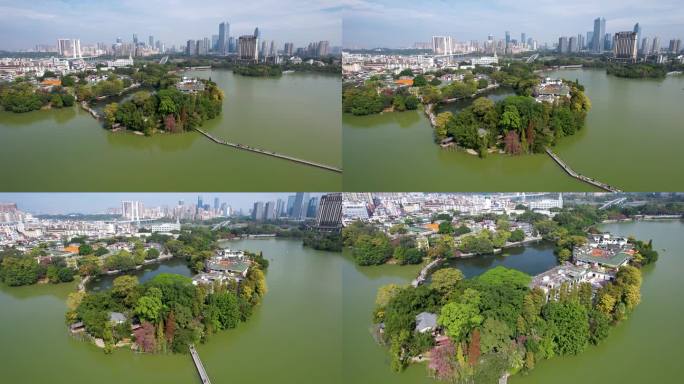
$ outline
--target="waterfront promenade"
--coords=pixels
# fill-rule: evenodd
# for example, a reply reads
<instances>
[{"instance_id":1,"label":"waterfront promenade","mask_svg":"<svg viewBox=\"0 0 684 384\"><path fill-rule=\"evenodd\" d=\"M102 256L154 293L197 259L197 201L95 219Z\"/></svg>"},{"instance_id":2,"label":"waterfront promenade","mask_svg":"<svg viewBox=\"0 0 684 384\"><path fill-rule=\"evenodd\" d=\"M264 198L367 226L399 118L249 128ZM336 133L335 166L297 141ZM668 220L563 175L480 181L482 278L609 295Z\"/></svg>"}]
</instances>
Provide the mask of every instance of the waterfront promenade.
<instances>
[{"instance_id":1,"label":"waterfront promenade","mask_svg":"<svg viewBox=\"0 0 684 384\"><path fill-rule=\"evenodd\" d=\"M342 173L342 169L320 163L318 163L271 151L269 151L241 144L228 142L214 136L199 128L194 129L215 143L238 149L287 160L298 163L315 167L333 172Z\"/></svg>"}]
</instances>

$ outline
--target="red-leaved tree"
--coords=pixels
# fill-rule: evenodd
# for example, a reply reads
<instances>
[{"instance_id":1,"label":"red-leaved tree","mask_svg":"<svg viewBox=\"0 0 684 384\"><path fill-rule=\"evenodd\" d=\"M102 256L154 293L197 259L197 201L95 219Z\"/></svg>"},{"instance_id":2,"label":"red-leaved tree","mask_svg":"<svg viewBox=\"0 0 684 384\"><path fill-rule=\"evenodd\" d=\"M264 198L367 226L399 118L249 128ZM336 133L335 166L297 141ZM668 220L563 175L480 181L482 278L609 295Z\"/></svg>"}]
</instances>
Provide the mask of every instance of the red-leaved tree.
<instances>
[{"instance_id":1,"label":"red-leaved tree","mask_svg":"<svg viewBox=\"0 0 684 384\"><path fill-rule=\"evenodd\" d=\"M455 346L451 340L448 340L441 345L433 347L430 352L430 359L429 368L437 379L442 380L449 380L454 377L455 371Z\"/></svg>"},{"instance_id":2,"label":"red-leaved tree","mask_svg":"<svg viewBox=\"0 0 684 384\"><path fill-rule=\"evenodd\" d=\"M170 346L173 341L176 326L175 321L175 316L173 311L170 311L168 315L167 316L165 328L165 334L167 341Z\"/></svg>"},{"instance_id":3,"label":"red-leaved tree","mask_svg":"<svg viewBox=\"0 0 684 384\"><path fill-rule=\"evenodd\" d=\"M472 367L478 362L481 353L480 346L480 333L479 329L475 329L471 334L471 338L470 342L468 346L468 361Z\"/></svg>"},{"instance_id":4,"label":"red-leaved tree","mask_svg":"<svg viewBox=\"0 0 684 384\"><path fill-rule=\"evenodd\" d=\"M518 134L512 130L507 132L507 133L504 139L505 147L505 151L510 154L517 155L522 154L522 148Z\"/></svg>"},{"instance_id":5,"label":"red-leaved tree","mask_svg":"<svg viewBox=\"0 0 684 384\"><path fill-rule=\"evenodd\" d=\"M140 348L145 352L154 352L156 347L155 331L155 327L149 322L145 321L134 333L136 341Z\"/></svg>"}]
</instances>

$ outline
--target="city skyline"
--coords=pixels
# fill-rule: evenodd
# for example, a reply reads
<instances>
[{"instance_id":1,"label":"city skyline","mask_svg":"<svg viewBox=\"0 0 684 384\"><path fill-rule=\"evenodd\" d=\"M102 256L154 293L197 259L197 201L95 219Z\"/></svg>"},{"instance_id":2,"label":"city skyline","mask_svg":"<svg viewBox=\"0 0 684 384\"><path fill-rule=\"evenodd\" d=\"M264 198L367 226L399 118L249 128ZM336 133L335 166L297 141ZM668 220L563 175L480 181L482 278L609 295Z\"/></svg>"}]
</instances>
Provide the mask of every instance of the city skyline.
<instances>
[{"instance_id":1,"label":"city skyline","mask_svg":"<svg viewBox=\"0 0 684 384\"><path fill-rule=\"evenodd\" d=\"M510 31L513 38L518 38L522 32L539 42L552 44L561 35L571 36L593 30L593 21L598 17L606 18L606 32L631 31L635 23L639 23L642 29L641 36L660 36L662 41L684 36L684 25L680 22L684 17L684 9L677 0L661 0L656 2L603 0L599 2L584 0L567 3L546 0L538 1L498 1L485 5L473 0L450 2L432 0L418 3L405 1L371 0L361 0L348 3L343 14L343 48L407 48L418 42L428 42L433 35L449 35L458 41L485 40L489 34L503 40L506 31Z\"/></svg>"},{"instance_id":2,"label":"city skyline","mask_svg":"<svg viewBox=\"0 0 684 384\"><path fill-rule=\"evenodd\" d=\"M0 203L16 203L19 210L35 214L69 214L73 213L92 214L105 213L107 209L120 207L122 201L140 201L147 207L166 206L176 206L181 199L185 205L195 205L200 195L204 202L213 206L214 198L218 198L221 203L226 203L236 211L242 210L246 215L257 201L275 201L280 198L287 202L288 197L297 193L295 192L269 193L227 193L205 192L165 193L68 193L0 193ZM320 197L324 192L309 193L309 197Z\"/></svg>"},{"instance_id":3,"label":"city skyline","mask_svg":"<svg viewBox=\"0 0 684 384\"><path fill-rule=\"evenodd\" d=\"M262 0L246 3L241 3L212 0L202 3L202 7L197 7L194 3L184 0L169 2L154 1L144 2L123 1L115 3L95 4L80 0L48 1L39 4L0 0L0 37L0 50L26 50L42 44L54 45L59 38L79 38L83 44L112 43L119 37L124 41L131 41L134 33L144 42L150 36L167 44L180 47L190 38L210 37L217 33L219 22L229 21L231 37L252 33L256 26L270 39L304 45L313 40L328 40L332 46L341 44L341 20L338 7L326 0L306 0L284 7L274 0Z\"/></svg>"}]
</instances>

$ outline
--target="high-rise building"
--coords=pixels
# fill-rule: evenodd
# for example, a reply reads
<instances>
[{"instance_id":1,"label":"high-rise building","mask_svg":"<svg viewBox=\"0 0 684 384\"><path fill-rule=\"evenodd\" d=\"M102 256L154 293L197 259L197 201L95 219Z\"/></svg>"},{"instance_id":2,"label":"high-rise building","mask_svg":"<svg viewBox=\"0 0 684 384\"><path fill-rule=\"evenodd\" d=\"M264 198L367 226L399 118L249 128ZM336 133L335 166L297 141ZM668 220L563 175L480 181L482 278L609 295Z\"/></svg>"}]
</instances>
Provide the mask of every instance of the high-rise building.
<instances>
[{"instance_id":1,"label":"high-rise building","mask_svg":"<svg viewBox=\"0 0 684 384\"><path fill-rule=\"evenodd\" d=\"M210 42L209 38L206 37L202 39L197 41L197 55L206 55L209 53L210 47Z\"/></svg>"},{"instance_id":2,"label":"high-rise building","mask_svg":"<svg viewBox=\"0 0 684 384\"><path fill-rule=\"evenodd\" d=\"M193 56L193 55L197 55L197 43L196 41L191 39L192 40L187 40L186 47L186 55Z\"/></svg>"},{"instance_id":3,"label":"high-rise building","mask_svg":"<svg viewBox=\"0 0 684 384\"><path fill-rule=\"evenodd\" d=\"M276 202L272 201L268 201L265 206L264 219L268 221L272 221L276 219Z\"/></svg>"},{"instance_id":4,"label":"high-rise building","mask_svg":"<svg viewBox=\"0 0 684 384\"><path fill-rule=\"evenodd\" d=\"M638 22L634 25L633 32L634 32L638 35L636 35L637 45L637 51L640 47L641 33L641 27Z\"/></svg>"},{"instance_id":5,"label":"high-rise building","mask_svg":"<svg viewBox=\"0 0 684 384\"><path fill-rule=\"evenodd\" d=\"M228 46L229 34L229 30L230 26L228 22L221 22L219 25L218 43L217 52L225 56L228 52L229 44Z\"/></svg>"},{"instance_id":6,"label":"high-rise building","mask_svg":"<svg viewBox=\"0 0 684 384\"><path fill-rule=\"evenodd\" d=\"M148 38L148 45L150 48L154 47L154 39L152 35L151 34Z\"/></svg>"},{"instance_id":7,"label":"high-rise building","mask_svg":"<svg viewBox=\"0 0 684 384\"><path fill-rule=\"evenodd\" d=\"M593 31L588 31L586 34L586 42L585 49L588 50L592 50L593 48Z\"/></svg>"},{"instance_id":8,"label":"high-rise building","mask_svg":"<svg viewBox=\"0 0 684 384\"><path fill-rule=\"evenodd\" d=\"M669 43L669 52L673 54L678 54L681 49L681 40L679 39L671 39Z\"/></svg>"},{"instance_id":9,"label":"high-rise building","mask_svg":"<svg viewBox=\"0 0 684 384\"><path fill-rule=\"evenodd\" d=\"M561 54L567 54L569 51L569 44L567 36L563 36L559 38L558 45L558 52Z\"/></svg>"},{"instance_id":10,"label":"high-rise building","mask_svg":"<svg viewBox=\"0 0 684 384\"><path fill-rule=\"evenodd\" d=\"M285 213L286 216L291 217L293 212L294 204L296 197L295 195L291 195L289 196L288 196Z\"/></svg>"},{"instance_id":11,"label":"high-rise building","mask_svg":"<svg viewBox=\"0 0 684 384\"><path fill-rule=\"evenodd\" d=\"M342 193L332 193L321 196L320 202L316 218L316 226L319 228L325 228L336 229L341 227L342 205Z\"/></svg>"},{"instance_id":12,"label":"high-rise building","mask_svg":"<svg viewBox=\"0 0 684 384\"><path fill-rule=\"evenodd\" d=\"M614 59L635 62L637 58L637 33L630 31L623 32L618 32L614 35L613 48L613 53Z\"/></svg>"},{"instance_id":13,"label":"high-rise building","mask_svg":"<svg viewBox=\"0 0 684 384\"><path fill-rule=\"evenodd\" d=\"M257 38L257 39L260 38L260 32L258 27L256 27L254 31L254 32L253 36Z\"/></svg>"},{"instance_id":14,"label":"high-rise building","mask_svg":"<svg viewBox=\"0 0 684 384\"><path fill-rule=\"evenodd\" d=\"M211 50L214 52L219 52L218 47L219 47L218 43L218 39L219 35L213 34L211 37Z\"/></svg>"},{"instance_id":15,"label":"high-rise building","mask_svg":"<svg viewBox=\"0 0 684 384\"><path fill-rule=\"evenodd\" d=\"M522 32L524 33L521 33L521 44L526 44L526 33Z\"/></svg>"},{"instance_id":16,"label":"high-rise building","mask_svg":"<svg viewBox=\"0 0 684 384\"><path fill-rule=\"evenodd\" d=\"M319 201L318 197L313 197L311 198L310 198L308 203L306 215L307 218L315 218L317 213L318 207L318 201Z\"/></svg>"},{"instance_id":17,"label":"high-rise building","mask_svg":"<svg viewBox=\"0 0 684 384\"><path fill-rule=\"evenodd\" d=\"M432 48L435 55L452 55L452 40L450 36L433 36L432 41Z\"/></svg>"},{"instance_id":18,"label":"high-rise building","mask_svg":"<svg viewBox=\"0 0 684 384\"><path fill-rule=\"evenodd\" d=\"M134 45L137 45L138 43L138 37L136 33L134 33L133 36L133 41Z\"/></svg>"},{"instance_id":19,"label":"high-rise building","mask_svg":"<svg viewBox=\"0 0 684 384\"><path fill-rule=\"evenodd\" d=\"M654 37L653 42L651 49L651 54L655 54L656 55L660 53L660 48L661 48L660 44L660 40L658 36Z\"/></svg>"},{"instance_id":20,"label":"high-rise building","mask_svg":"<svg viewBox=\"0 0 684 384\"><path fill-rule=\"evenodd\" d=\"M649 56L652 45L652 41L647 37L642 38L640 53L644 56Z\"/></svg>"},{"instance_id":21,"label":"high-rise building","mask_svg":"<svg viewBox=\"0 0 684 384\"><path fill-rule=\"evenodd\" d=\"M594 26L592 47L593 51L597 53L602 53L604 49L604 41L603 41L605 34L606 21L604 17L599 17L594 20Z\"/></svg>"},{"instance_id":22,"label":"high-rise building","mask_svg":"<svg viewBox=\"0 0 684 384\"><path fill-rule=\"evenodd\" d=\"M309 200L309 193L297 192L295 196L294 204L293 205L291 218L295 219L304 219L306 215L307 207Z\"/></svg>"},{"instance_id":23,"label":"high-rise building","mask_svg":"<svg viewBox=\"0 0 684 384\"><path fill-rule=\"evenodd\" d=\"M219 199L220 198L216 197L214 199L214 211L217 212L218 212L220 208L220 204Z\"/></svg>"},{"instance_id":24,"label":"high-rise building","mask_svg":"<svg viewBox=\"0 0 684 384\"><path fill-rule=\"evenodd\" d=\"M612 49L613 35L609 33L607 33L605 34L604 45L604 51L611 51Z\"/></svg>"},{"instance_id":25,"label":"high-rise building","mask_svg":"<svg viewBox=\"0 0 684 384\"><path fill-rule=\"evenodd\" d=\"M293 55L294 49L293 43L289 42L284 44L284 52L283 52L285 56L289 56L288 57Z\"/></svg>"},{"instance_id":26,"label":"high-rise building","mask_svg":"<svg viewBox=\"0 0 684 384\"><path fill-rule=\"evenodd\" d=\"M506 47L507 49L511 41L510 35L510 31L505 31L505 39Z\"/></svg>"},{"instance_id":27,"label":"high-rise building","mask_svg":"<svg viewBox=\"0 0 684 384\"><path fill-rule=\"evenodd\" d=\"M122 201L122 218L125 220L135 221L139 221L143 217L143 213L144 209L142 203L139 201Z\"/></svg>"},{"instance_id":28,"label":"high-rise building","mask_svg":"<svg viewBox=\"0 0 684 384\"><path fill-rule=\"evenodd\" d=\"M252 219L258 221L264 220L264 203L260 201L254 203L252 213Z\"/></svg>"},{"instance_id":29,"label":"high-rise building","mask_svg":"<svg viewBox=\"0 0 684 384\"><path fill-rule=\"evenodd\" d=\"M579 52L578 44L578 40L577 37L573 36L571 36L568 41L568 50L570 53L574 53Z\"/></svg>"},{"instance_id":30,"label":"high-rise building","mask_svg":"<svg viewBox=\"0 0 684 384\"><path fill-rule=\"evenodd\" d=\"M585 49L585 36L582 34L578 34L577 38L577 42L578 50L580 51Z\"/></svg>"},{"instance_id":31,"label":"high-rise building","mask_svg":"<svg viewBox=\"0 0 684 384\"><path fill-rule=\"evenodd\" d=\"M244 35L239 37L238 42L238 55L241 60L245 60L258 61L259 57L258 46L258 37L251 35ZM255 33L259 31L255 31Z\"/></svg>"},{"instance_id":32,"label":"high-rise building","mask_svg":"<svg viewBox=\"0 0 684 384\"><path fill-rule=\"evenodd\" d=\"M285 209L285 202L281 199L277 199L276 204L275 213L275 217L278 218L282 217L284 213Z\"/></svg>"},{"instance_id":33,"label":"high-rise building","mask_svg":"<svg viewBox=\"0 0 684 384\"><path fill-rule=\"evenodd\" d=\"M320 41L318 44L317 55L315 56L319 57L323 57L328 55L329 53L329 41Z\"/></svg>"}]
</instances>

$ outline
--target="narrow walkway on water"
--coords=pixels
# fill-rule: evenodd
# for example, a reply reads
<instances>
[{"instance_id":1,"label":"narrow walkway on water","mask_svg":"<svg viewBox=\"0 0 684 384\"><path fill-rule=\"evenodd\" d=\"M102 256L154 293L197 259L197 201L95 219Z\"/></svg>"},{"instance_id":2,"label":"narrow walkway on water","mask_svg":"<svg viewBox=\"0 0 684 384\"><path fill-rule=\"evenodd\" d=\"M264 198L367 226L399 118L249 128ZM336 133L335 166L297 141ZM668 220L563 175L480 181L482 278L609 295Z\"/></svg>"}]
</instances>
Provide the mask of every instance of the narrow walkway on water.
<instances>
[{"instance_id":1,"label":"narrow walkway on water","mask_svg":"<svg viewBox=\"0 0 684 384\"><path fill-rule=\"evenodd\" d=\"M212 135L198 128L194 129L215 143L227 146L234 148L252 152L287 160L298 163L315 167L322 169L339 173L342 173L342 169L328 165L314 162L279 153L265 150L241 144L228 142Z\"/></svg>"}]
</instances>

